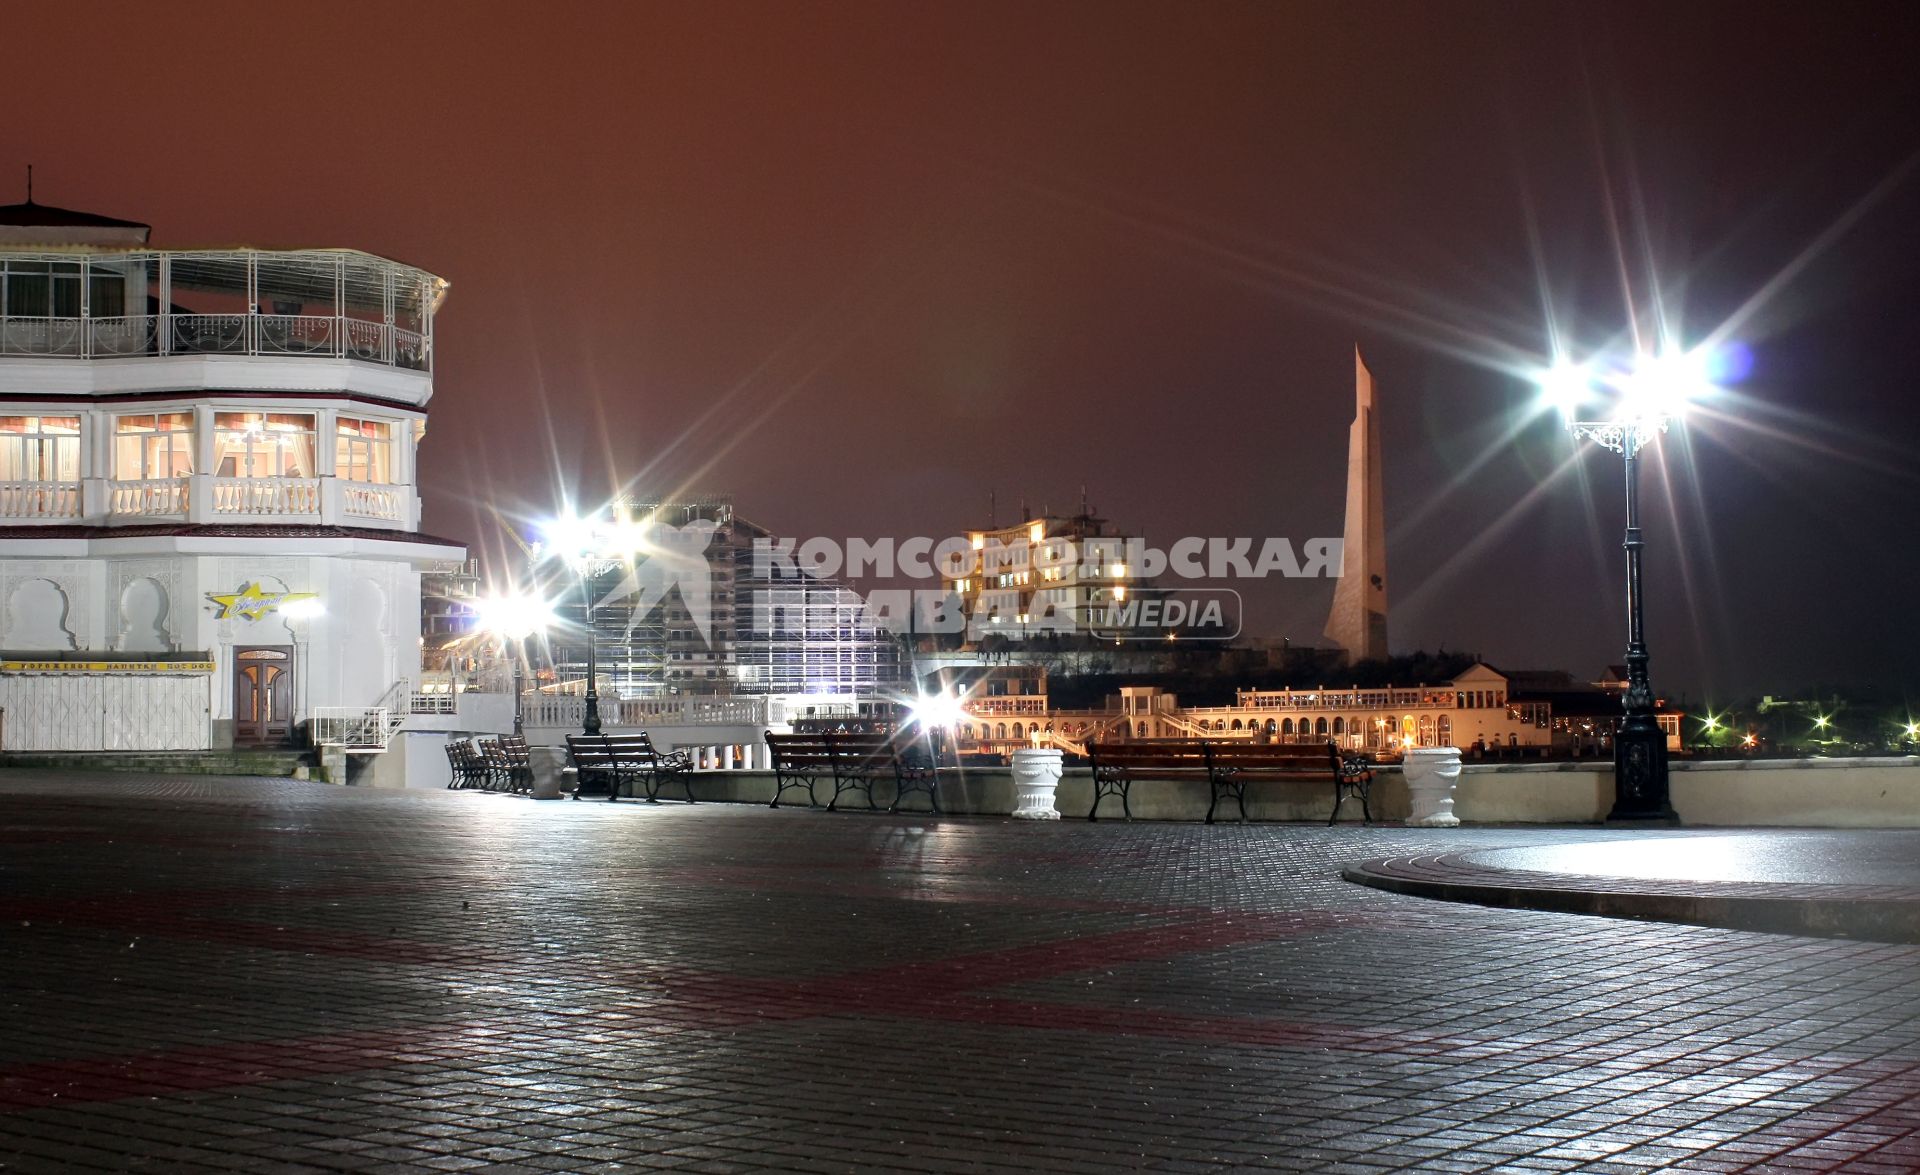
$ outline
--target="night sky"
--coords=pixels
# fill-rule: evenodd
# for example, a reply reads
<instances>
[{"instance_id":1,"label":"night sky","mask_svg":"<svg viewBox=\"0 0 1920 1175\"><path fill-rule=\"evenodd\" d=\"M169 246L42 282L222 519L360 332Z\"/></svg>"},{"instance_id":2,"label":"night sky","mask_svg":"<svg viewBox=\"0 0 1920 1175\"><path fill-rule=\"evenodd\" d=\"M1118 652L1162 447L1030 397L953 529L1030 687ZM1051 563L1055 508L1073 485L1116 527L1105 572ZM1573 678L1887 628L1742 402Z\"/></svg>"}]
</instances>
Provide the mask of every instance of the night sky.
<instances>
[{"instance_id":1,"label":"night sky","mask_svg":"<svg viewBox=\"0 0 1920 1175\"><path fill-rule=\"evenodd\" d=\"M1749 3L490 5L13 5L0 148L0 203L33 162L39 201L153 222L156 245L349 246L395 257L447 277L432 425L420 468L430 531L496 547L488 502L523 515L552 510L562 489L590 503L619 485L731 492L744 516L794 535L946 535L1029 507L1076 508L1083 482L1099 512L1163 545L1184 534L1307 537L1339 533L1355 342L1376 372L1383 409L1393 646L1478 651L1497 665L1596 672L1623 650L1617 460L1597 452L1549 483L1573 447L1547 417L1519 429L1532 393L1517 370L1548 355L1547 310L1579 351L1625 340L1629 293L1647 330L1659 305L1689 343L1740 313L1753 375L1664 450L1671 491L1649 477L1650 628L1655 683L1706 701L1830 682L1920 684L1916 311L1920 313L1920 38L1907 5ZM1256 584L1253 629L1318 642L1331 584Z\"/></svg>"}]
</instances>

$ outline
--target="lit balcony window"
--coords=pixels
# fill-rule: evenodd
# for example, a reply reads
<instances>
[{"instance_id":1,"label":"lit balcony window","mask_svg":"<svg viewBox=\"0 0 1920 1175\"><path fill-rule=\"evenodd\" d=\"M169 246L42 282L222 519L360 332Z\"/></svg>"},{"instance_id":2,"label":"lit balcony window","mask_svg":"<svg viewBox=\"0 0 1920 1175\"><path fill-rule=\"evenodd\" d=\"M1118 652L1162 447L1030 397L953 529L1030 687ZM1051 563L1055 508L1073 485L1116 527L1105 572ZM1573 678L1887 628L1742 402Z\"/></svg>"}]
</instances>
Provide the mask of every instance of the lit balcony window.
<instances>
[{"instance_id":1,"label":"lit balcony window","mask_svg":"<svg viewBox=\"0 0 1920 1175\"><path fill-rule=\"evenodd\" d=\"M115 417L115 454L114 477L119 480L136 481L170 479L193 474L194 418L190 412L158 413Z\"/></svg>"},{"instance_id":2,"label":"lit balcony window","mask_svg":"<svg viewBox=\"0 0 1920 1175\"><path fill-rule=\"evenodd\" d=\"M392 426L389 422L343 417L338 420L336 471L338 478L387 485L392 479Z\"/></svg>"},{"instance_id":3,"label":"lit balcony window","mask_svg":"<svg viewBox=\"0 0 1920 1175\"><path fill-rule=\"evenodd\" d=\"M258 478L313 478L314 418L311 414L243 412L221 412L216 414L215 449L215 473L221 477Z\"/></svg>"},{"instance_id":4,"label":"lit balcony window","mask_svg":"<svg viewBox=\"0 0 1920 1175\"><path fill-rule=\"evenodd\" d=\"M0 416L0 482L77 482L80 477L80 420L78 416Z\"/></svg>"}]
</instances>

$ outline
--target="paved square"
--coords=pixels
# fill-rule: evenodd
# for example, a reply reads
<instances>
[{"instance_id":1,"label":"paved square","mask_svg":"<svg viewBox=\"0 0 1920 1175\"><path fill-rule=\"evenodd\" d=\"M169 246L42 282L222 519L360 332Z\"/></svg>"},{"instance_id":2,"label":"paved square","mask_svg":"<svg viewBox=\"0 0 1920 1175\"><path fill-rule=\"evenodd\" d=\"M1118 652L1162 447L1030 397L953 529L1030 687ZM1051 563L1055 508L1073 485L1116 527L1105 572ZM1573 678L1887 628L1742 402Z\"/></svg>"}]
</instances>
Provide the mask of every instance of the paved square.
<instances>
[{"instance_id":1,"label":"paved square","mask_svg":"<svg viewBox=\"0 0 1920 1175\"><path fill-rule=\"evenodd\" d=\"M1600 841L1608 832L1022 822L674 805L546 803L471 793L394 794L276 781L127 778L0 772L0 829L0 1163L10 1170L1090 1170L1912 1170L1920 1165L1920 948L1444 904L1343 883L1340 867L1376 857Z\"/></svg>"}]
</instances>

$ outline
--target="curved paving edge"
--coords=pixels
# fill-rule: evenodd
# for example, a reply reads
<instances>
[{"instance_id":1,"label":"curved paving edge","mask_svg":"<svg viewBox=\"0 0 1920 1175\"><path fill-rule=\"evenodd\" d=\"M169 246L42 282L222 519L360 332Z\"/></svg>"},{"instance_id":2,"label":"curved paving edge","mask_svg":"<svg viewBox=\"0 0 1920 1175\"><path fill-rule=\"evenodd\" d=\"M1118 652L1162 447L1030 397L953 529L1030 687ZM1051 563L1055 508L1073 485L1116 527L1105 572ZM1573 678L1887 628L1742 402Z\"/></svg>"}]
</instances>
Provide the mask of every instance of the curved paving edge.
<instances>
[{"instance_id":1,"label":"curved paving edge","mask_svg":"<svg viewBox=\"0 0 1920 1175\"><path fill-rule=\"evenodd\" d=\"M1375 860L1341 869L1346 881L1395 893L1479 905L1688 924L1749 931L1898 943L1920 943L1920 893L1890 896L1884 887L1870 891L1837 885L1647 881L1503 869L1474 863L1470 852Z\"/></svg>"}]
</instances>

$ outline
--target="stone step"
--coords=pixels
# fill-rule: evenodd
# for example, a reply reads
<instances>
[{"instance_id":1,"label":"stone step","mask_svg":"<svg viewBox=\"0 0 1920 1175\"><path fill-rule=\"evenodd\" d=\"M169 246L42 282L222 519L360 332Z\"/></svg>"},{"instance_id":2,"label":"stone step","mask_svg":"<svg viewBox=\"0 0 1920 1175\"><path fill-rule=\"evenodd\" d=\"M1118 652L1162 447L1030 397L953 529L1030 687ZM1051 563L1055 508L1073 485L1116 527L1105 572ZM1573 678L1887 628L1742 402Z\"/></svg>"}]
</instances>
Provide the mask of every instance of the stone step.
<instances>
[{"instance_id":1,"label":"stone step","mask_svg":"<svg viewBox=\"0 0 1920 1175\"><path fill-rule=\"evenodd\" d=\"M254 749L238 748L197 751L59 752L12 752L0 754L0 768L24 768L60 770L283 777L293 776L300 767L311 771L318 763L311 750L287 748Z\"/></svg>"}]
</instances>

